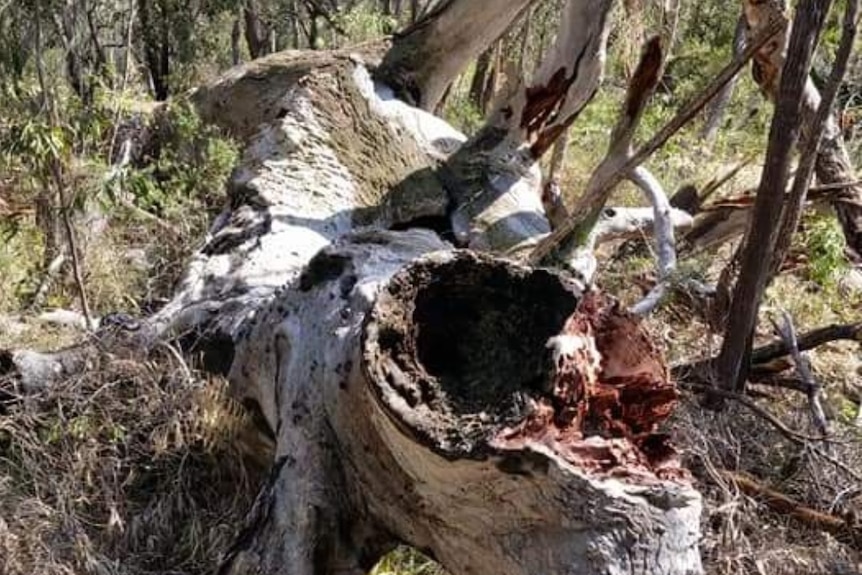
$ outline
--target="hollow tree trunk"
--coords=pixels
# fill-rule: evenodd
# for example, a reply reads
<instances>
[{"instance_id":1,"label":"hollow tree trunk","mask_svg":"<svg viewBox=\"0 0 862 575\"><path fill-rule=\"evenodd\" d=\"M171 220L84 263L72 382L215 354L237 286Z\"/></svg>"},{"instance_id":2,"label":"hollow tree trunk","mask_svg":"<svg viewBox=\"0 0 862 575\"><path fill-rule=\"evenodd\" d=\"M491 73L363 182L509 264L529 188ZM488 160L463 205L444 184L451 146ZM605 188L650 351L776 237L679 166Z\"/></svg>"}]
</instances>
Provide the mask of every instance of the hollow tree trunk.
<instances>
[{"instance_id":1,"label":"hollow tree trunk","mask_svg":"<svg viewBox=\"0 0 862 575\"><path fill-rule=\"evenodd\" d=\"M202 354L205 368L227 374L236 397L259 408L277 447L270 483L259 495L245 531L226 560L222 572L302 575L364 573L395 544L408 543L427 551L455 575L585 573L700 574L698 543L701 500L658 427L677 399L663 359L635 319L608 300L551 271L530 269L491 256L453 248L449 211L456 179L440 170L466 138L435 117L394 99L390 87L375 84L363 63L379 60L373 46L359 51L272 54L234 70L190 97L203 118L231 132L245 147L228 187L229 204L213 225L171 303L132 329L119 324L99 332L89 344L51 354L0 353L0 373L31 389L63 381L65 374L98 361L103 350L140 354L160 340L171 339ZM558 117L524 128L529 145L550 146L542 131L569 122L594 88L605 20L584 17L597 7L588 0L570 14L590 24L563 54L581 56L578 66L547 71L511 105L520 118L545 117L535 111L569 96ZM532 174L510 172L510 187L530 190ZM466 143L481 155L477 140ZM573 83L587 92L568 92Z\"/></svg>"},{"instance_id":2,"label":"hollow tree trunk","mask_svg":"<svg viewBox=\"0 0 862 575\"><path fill-rule=\"evenodd\" d=\"M816 177L820 184L835 184L855 181L857 178L845 146L841 131L834 113L828 119L821 141L815 168ZM842 228L851 258L862 263L862 185L858 184L837 190L831 203ZM786 47L789 31L766 45L755 58L753 69L754 78L768 98L775 102L786 53ZM773 0L766 2L755 2L751 0L744 0L743 7L750 34L755 35L771 21L777 18L784 18L783 13L787 4L782 0ZM809 77L803 96L803 124L802 141L807 137L807 133L820 101L819 92Z\"/></svg>"}]
</instances>

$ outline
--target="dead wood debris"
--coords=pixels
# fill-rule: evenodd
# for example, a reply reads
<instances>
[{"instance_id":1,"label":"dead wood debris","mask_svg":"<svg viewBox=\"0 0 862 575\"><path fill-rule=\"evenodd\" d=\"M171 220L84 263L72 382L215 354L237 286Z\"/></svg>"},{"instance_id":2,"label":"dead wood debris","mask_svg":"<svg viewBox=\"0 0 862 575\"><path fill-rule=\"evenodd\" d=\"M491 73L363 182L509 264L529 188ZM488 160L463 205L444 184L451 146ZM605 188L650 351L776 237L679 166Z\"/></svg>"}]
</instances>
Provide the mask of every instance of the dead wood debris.
<instances>
[{"instance_id":1,"label":"dead wood debris","mask_svg":"<svg viewBox=\"0 0 862 575\"><path fill-rule=\"evenodd\" d=\"M560 334L549 339L548 346L554 358L550 394L533 401L529 415L517 425L506 428L491 440L492 446L503 450L522 449L533 444L545 445L578 467L603 476L628 477L644 482L657 479L689 480L688 472L683 469L667 434L658 431L658 426L673 412L679 394L670 379L664 358L641 327L636 317L623 309L610 298L596 292L588 292L566 322Z\"/></svg>"}]
</instances>

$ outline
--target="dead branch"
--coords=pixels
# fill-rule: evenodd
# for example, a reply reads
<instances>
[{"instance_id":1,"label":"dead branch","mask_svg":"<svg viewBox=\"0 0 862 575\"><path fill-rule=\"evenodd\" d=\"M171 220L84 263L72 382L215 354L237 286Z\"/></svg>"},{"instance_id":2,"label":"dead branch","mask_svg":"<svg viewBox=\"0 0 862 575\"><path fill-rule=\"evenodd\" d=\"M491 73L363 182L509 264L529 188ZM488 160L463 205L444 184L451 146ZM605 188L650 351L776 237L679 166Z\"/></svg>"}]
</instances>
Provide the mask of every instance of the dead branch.
<instances>
[{"instance_id":1,"label":"dead branch","mask_svg":"<svg viewBox=\"0 0 862 575\"><path fill-rule=\"evenodd\" d=\"M629 310L633 313L639 315L645 315L651 312L660 302L666 291L677 262L674 235L674 228L670 216L672 208L666 194L658 180L643 166L638 166L632 172L631 178L646 195L653 207L654 215L654 233L656 248L656 265L658 278L656 286L639 302Z\"/></svg>"},{"instance_id":2,"label":"dead branch","mask_svg":"<svg viewBox=\"0 0 862 575\"><path fill-rule=\"evenodd\" d=\"M842 517L806 506L775 490L765 486L752 477L744 473L725 470L720 470L721 475L735 484L743 493L757 499L778 513L789 516L815 529L831 533L859 548L862 543L862 531L852 516Z\"/></svg>"},{"instance_id":3,"label":"dead branch","mask_svg":"<svg viewBox=\"0 0 862 575\"><path fill-rule=\"evenodd\" d=\"M750 375L759 381L768 384L774 381L770 376L778 371L783 371L790 368L791 364L785 361L777 366L767 366L766 364L779 360L790 354L790 350L782 339L775 342L753 349L750 356ZM799 351L803 352L834 341L843 340L862 342L862 322L848 324L834 324L815 329L797 337L797 346ZM708 380L707 370L716 357L711 357L693 362L674 366L672 373L674 377L681 380L689 379ZM789 387L779 382L775 384L781 387ZM797 386L792 389L804 391Z\"/></svg>"},{"instance_id":4,"label":"dead branch","mask_svg":"<svg viewBox=\"0 0 862 575\"><path fill-rule=\"evenodd\" d=\"M565 246L577 247L578 231L585 223L595 219L597 210L600 210L613 188L635 167L641 164L692 119L755 54L762 46L783 29L783 23L773 21L766 29L762 31L738 57L733 59L703 91L690 101L651 139L623 162L619 162L613 170L606 164L605 172L600 174L601 164L597 170L586 192L572 211L573 216L544 240L538 244L529 258L529 263L536 265L549 259L553 260L558 259L554 254L558 252L562 254L571 249ZM630 86L630 91L637 88Z\"/></svg>"},{"instance_id":5,"label":"dead branch","mask_svg":"<svg viewBox=\"0 0 862 575\"><path fill-rule=\"evenodd\" d=\"M640 239L655 231L655 212L653 208L641 207L614 207L605 207L600 214L595 224L584 241L583 249L579 253L580 260L570 260L570 266L578 271L584 281L592 282L597 266L594 252L599 245L615 240ZM691 227L693 220L688 213L680 209L670 208L667 219L673 228L686 229ZM516 258L526 258L545 235L524 241L507 251L506 255Z\"/></svg>"},{"instance_id":6,"label":"dead branch","mask_svg":"<svg viewBox=\"0 0 862 575\"><path fill-rule=\"evenodd\" d=\"M567 220L557 229L539 243L527 259L531 265L540 265L567 237L574 240L568 247L560 250L564 255L558 259L567 267L577 270L573 262L591 258L593 254L585 254L585 241L598 218L610 194L612 186L606 184L610 179L618 177L617 182L629 172L621 172L621 166L626 166L631 154L631 142L645 108L660 78L663 65L663 56L659 38L654 36L645 46L638 66L629 84L624 104L611 136L608 151L591 176L585 192L578 201L572 212L575 216ZM586 229L577 226L586 222Z\"/></svg>"},{"instance_id":7,"label":"dead branch","mask_svg":"<svg viewBox=\"0 0 862 575\"><path fill-rule=\"evenodd\" d=\"M798 337L798 348L800 352L809 350L833 341L841 340L862 341L862 322L847 324L833 324L810 331ZM751 355L751 361L752 365L764 363L788 355L791 351L784 341L779 341L754 349Z\"/></svg>"},{"instance_id":8,"label":"dead branch","mask_svg":"<svg viewBox=\"0 0 862 575\"><path fill-rule=\"evenodd\" d=\"M706 184L699 195L700 205L707 200L719 189L739 173L742 169L750 164L754 160L754 155L751 155L737 163L723 174L715 178Z\"/></svg>"},{"instance_id":9,"label":"dead branch","mask_svg":"<svg viewBox=\"0 0 862 575\"><path fill-rule=\"evenodd\" d=\"M776 330L780 335L785 345L789 349L802 383L805 385L813 424L824 437L829 434L829 427L820 400L820 393L821 387L814 377L808 359L799 351L796 331L791 316L787 311L782 311L783 323L779 324L773 318L772 322Z\"/></svg>"}]
</instances>

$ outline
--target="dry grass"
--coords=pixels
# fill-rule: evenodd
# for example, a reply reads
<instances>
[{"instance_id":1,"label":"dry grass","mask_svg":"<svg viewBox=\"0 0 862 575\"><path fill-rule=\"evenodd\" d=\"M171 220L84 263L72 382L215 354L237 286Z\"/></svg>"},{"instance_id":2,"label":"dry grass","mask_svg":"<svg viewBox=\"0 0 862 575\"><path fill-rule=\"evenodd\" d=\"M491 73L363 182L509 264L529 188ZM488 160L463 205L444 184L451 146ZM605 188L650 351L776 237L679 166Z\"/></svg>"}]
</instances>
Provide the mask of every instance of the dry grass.
<instances>
[{"instance_id":1,"label":"dry grass","mask_svg":"<svg viewBox=\"0 0 862 575\"><path fill-rule=\"evenodd\" d=\"M251 427L241 409L225 398L225 381L217 379L187 379L169 357L156 357L145 363L115 360L67 381L54 389L4 405L0 417L0 573L11 575L84 573L105 574L181 573L190 574L211 572L234 538L257 491L263 469L250 464L242 452L243 439Z\"/></svg>"},{"instance_id":2,"label":"dry grass","mask_svg":"<svg viewBox=\"0 0 862 575\"><path fill-rule=\"evenodd\" d=\"M858 549L839 541L833 536L774 512L763 503L743 494L734 483L722 474L722 470L743 471L757 478L762 484L816 509L841 515L855 511L859 485L856 479L809 448L793 444L780 434L766 421L740 405L729 405L725 411L717 413L700 408L694 398L687 397L674 417L675 428L689 466L695 473L705 500L702 553L709 574L797 574L856 573L862 564L862 556ZM844 427L838 434L845 443L831 446L832 455L856 472L862 472L862 458L858 448L858 431ZM807 424L807 414L800 398L786 397L783 412L788 425L805 431ZM771 401L762 405L774 411L776 403Z\"/></svg>"}]
</instances>

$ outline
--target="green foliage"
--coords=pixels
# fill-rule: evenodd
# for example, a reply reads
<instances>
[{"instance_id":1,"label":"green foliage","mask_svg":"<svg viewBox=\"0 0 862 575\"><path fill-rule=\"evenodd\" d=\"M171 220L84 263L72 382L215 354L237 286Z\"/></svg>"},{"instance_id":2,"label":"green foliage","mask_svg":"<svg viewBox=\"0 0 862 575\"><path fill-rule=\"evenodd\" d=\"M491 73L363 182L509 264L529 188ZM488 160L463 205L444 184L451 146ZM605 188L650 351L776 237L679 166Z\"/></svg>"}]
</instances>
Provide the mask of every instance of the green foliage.
<instances>
[{"instance_id":1,"label":"green foliage","mask_svg":"<svg viewBox=\"0 0 862 575\"><path fill-rule=\"evenodd\" d=\"M470 135L474 133L482 126L484 119L481 112L469 98L466 93L458 93L449 98L446 103L444 108L443 117L453 126L465 134Z\"/></svg>"},{"instance_id":2,"label":"green foliage","mask_svg":"<svg viewBox=\"0 0 862 575\"><path fill-rule=\"evenodd\" d=\"M190 103L180 100L171 104L158 122L159 126L158 133L159 147L153 158L142 167L130 170L118 181L112 182L112 186L119 185L133 194L136 203L145 209L157 212L166 217L188 217L188 213L197 213L203 216L210 215L219 209L223 197L224 185L238 158L238 148L234 142L220 134L217 129L202 122ZM108 192L116 192L113 187Z\"/></svg>"},{"instance_id":3,"label":"green foliage","mask_svg":"<svg viewBox=\"0 0 862 575\"><path fill-rule=\"evenodd\" d=\"M20 298L32 289L40 261L34 254L40 253L41 236L35 228L12 218L4 220L0 218L0 314L15 311L20 307Z\"/></svg>"},{"instance_id":4,"label":"green foliage","mask_svg":"<svg viewBox=\"0 0 862 575\"><path fill-rule=\"evenodd\" d=\"M840 226L834 217L820 215L806 222L803 240L809 259L807 271L810 278L819 284L828 287L833 286L847 267L846 259L844 254L845 246L845 240Z\"/></svg>"},{"instance_id":5,"label":"green foliage","mask_svg":"<svg viewBox=\"0 0 862 575\"><path fill-rule=\"evenodd\" d=\"M394 16L383 14L373 6L360 3L350 10L336 14L335 20L351 43L373 40L389 34L398 28L398 20Z\"/></svg>"},{"instance_id":6,"label":"green foliage","mask_svg":"<svg viewBox=\"0 0 862 575\"><path fill-rule=\"evenodd\" d=\"M412 548L408 547L400 547L386 556L375 566L370 575L446 575L446 572L436 563L424 555Z\"/></svg>"}]
</instances>

